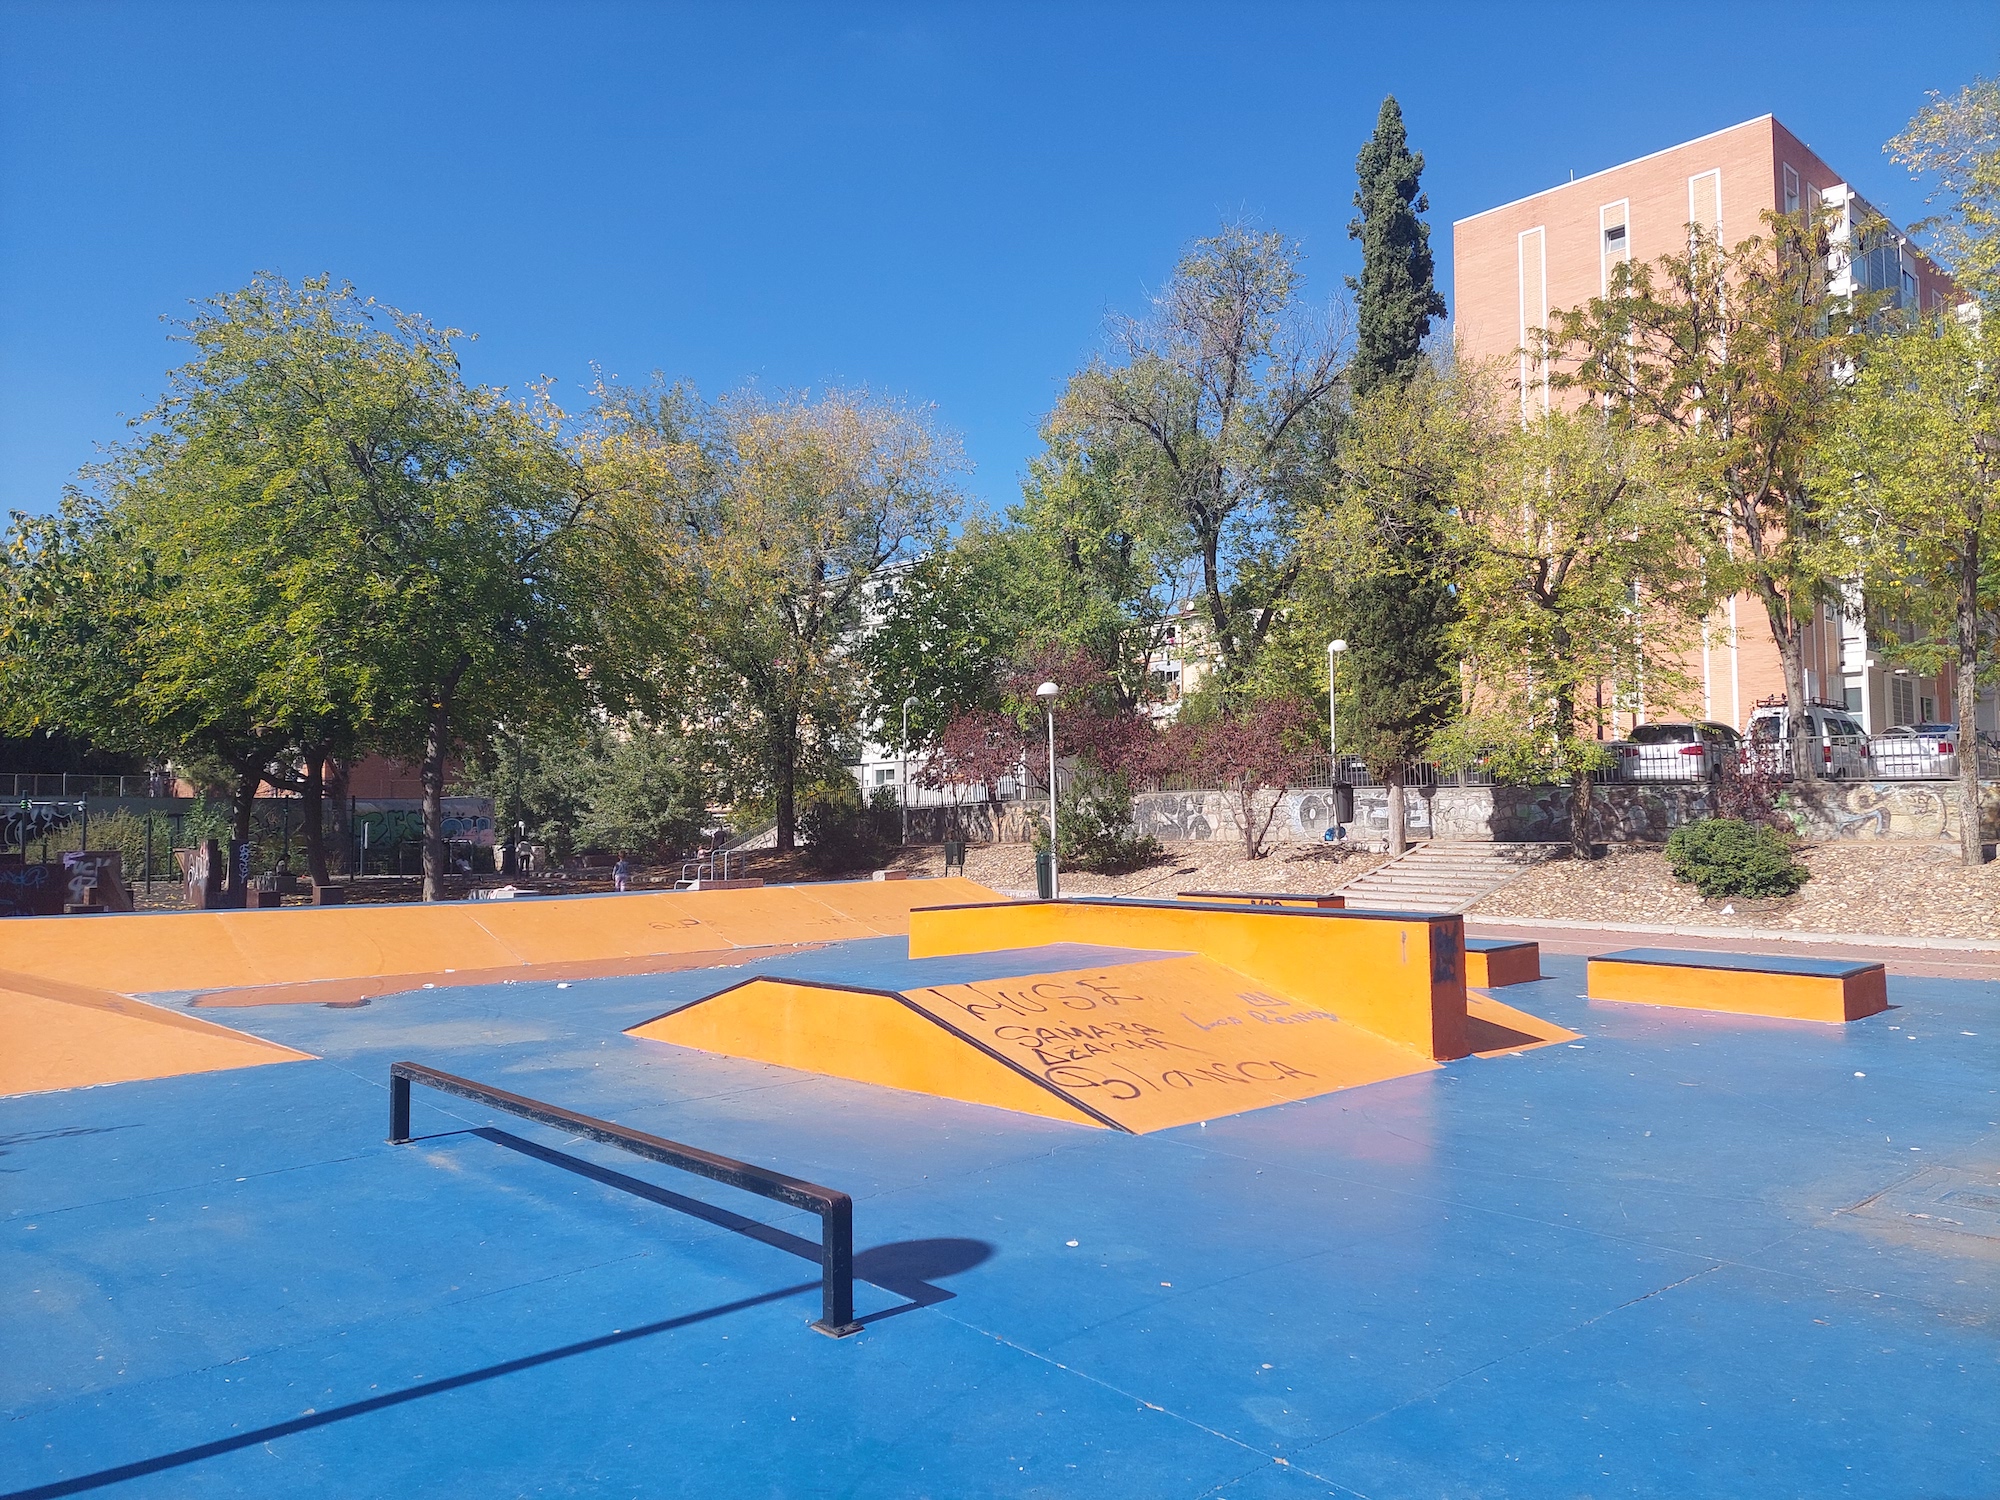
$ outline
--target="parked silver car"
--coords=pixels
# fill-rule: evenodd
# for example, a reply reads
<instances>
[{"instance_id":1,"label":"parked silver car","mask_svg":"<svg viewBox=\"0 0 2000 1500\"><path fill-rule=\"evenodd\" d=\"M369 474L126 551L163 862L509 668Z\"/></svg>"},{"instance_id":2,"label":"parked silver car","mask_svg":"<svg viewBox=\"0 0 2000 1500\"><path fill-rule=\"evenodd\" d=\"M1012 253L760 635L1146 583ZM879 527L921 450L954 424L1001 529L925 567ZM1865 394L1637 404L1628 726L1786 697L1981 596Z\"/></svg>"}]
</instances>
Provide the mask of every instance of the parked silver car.
<instances>
[{"instance_id":1,"label":"parked silver car","mask_svg":"<svg viewBox=\"0 0 2000 1500\"><path fill-rule=\"evenodd\" d=\"M1739 753L1740 737L1731 726L1711 721L1655 722L1635 726L1626 740L1607 744L1606 749L1617 757L1616 776L1625 781L1700 781L1716 775Z\"/></svg>"},{"instance_id":2,"label":"parked silver car","mask_svg":"<svg viewBox=\"0 0 2000 1500\"><path fill-rule=\"evenodd\" d=\"M1859 723L1843 710L1827 704L1814 703L1805 716L1805 736L1820 756L1819 774L1830 779L1864 778L1874 773L1868 740ZM1789 773L1789 712L1782 702L1763 701L1758 706L1750 720L1748 737L1757 754L1758 763L1773 774L1783 775Z\"/></svg>"},{"instance_id":3,"label":"parked silver car","mask_svg":"<svg viewBox=\"0 0 2000 1500\"><path fill-rule=\"evenodd\" d=\"M1893 778L1954 778L1958 773L1958 746L1956 725L1931 723L1894 726L1871 741L1870 748L1875 775Z\"/></svg>"}]
</instances>

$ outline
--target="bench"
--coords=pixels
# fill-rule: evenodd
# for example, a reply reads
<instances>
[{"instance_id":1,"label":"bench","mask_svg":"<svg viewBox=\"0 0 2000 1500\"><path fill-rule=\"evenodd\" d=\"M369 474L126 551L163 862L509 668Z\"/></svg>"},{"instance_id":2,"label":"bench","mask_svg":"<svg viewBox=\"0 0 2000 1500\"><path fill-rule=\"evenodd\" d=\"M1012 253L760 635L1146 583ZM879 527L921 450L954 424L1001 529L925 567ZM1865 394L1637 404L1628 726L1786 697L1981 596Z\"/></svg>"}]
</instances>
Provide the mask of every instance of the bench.
<instances>
[{"instance_id":1,"label":"bench","mask_svg":"<svg viewBox=\"0 0 2000 1500\"><path fill-rule=\"evenodd\" d=\"M1667 949L1629 949L1588 960L1588 998L1834 1023L1856 1020L1886 1010L1886 971L1882 963Z\"/></svg>"},{"instance_id":2,"label":"bench","mask_svg":"<svg viewBox=\"0 0 2000 1500\"><path fill-rule=\"evenodd\" d=\"M1466 983L1471 987L1490 988L1536 981L1542 977L1539 966L1539 945L1533 941L1467 937L1465 941L1466 963Z\"/></svg>"},{"instance_id":3,"label":"bench","mask_svg":"<svg viewBox=\"0 0 2000 1500\"><path fill-rule=\"evenodd\" d=\"M1261 891L1183 891L1176 894L1176 900L1290 908L1345 909L1345 897L1337 893L1292 893Z\"/></svg>"}]
</instances>

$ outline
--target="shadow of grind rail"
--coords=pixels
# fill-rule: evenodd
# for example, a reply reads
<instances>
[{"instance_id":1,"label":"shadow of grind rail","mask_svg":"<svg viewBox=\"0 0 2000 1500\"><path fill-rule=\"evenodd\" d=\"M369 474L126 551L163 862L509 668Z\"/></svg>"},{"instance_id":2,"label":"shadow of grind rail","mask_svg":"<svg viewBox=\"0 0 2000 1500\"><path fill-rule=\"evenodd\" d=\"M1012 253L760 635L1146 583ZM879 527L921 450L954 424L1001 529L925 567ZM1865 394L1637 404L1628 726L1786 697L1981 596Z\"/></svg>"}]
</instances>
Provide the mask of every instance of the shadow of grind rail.
<instances>
[{"instance_id":1,"label":"shadow of grind rail","mask_svg":"<svg viewBox=\"0 0 2000 1500\"><path fill-rule=\"evenodd\" d=\"M409 1061L390 1065L390 1144L410 1142L410 1092L413 1083L467 1099L818 1215L821 1221L822 1317L808 1325L816 1331L838 1339L861 1331L853 1311L852 1201L850 1195L736 1160L568 1110Z\"/></svg>"}]
</instances>

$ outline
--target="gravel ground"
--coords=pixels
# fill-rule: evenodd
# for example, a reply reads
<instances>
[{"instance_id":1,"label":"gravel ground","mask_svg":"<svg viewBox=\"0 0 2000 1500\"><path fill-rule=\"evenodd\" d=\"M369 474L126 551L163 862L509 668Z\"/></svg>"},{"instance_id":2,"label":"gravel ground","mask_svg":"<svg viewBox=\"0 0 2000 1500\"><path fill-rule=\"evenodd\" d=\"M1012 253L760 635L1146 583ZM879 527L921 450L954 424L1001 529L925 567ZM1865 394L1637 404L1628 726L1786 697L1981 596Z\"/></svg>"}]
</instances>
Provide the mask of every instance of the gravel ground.
<instances>
[{"instance_id":1,"label":"gravel ground","mask_svg":"<svg viewBox=\"0 0 2000 1500\"><path fill-rule=\"evenodd\" d=\"M1329 891L1382 862L1385 856L1324 846L1274 845L1262 860L1246 861L1238 843L1178 841L1166 845L1163 857L1141 870L1123 876L1102 876L1064 869L1061 882L1065 893L1170 896L1179 890L1197 889L1315 892ZM967 850L966 877L997 890L1032 892L1035 884L1033 848L1025 844L974 845ZM896 867L932 875L943 874L942 847L908 851Z\"/></svg>"},{"instance_id":2,"label":"gravel ground","mask_svg":"<svg viewBox=\"0 0 2000 1500\"><path fill-rule=\"evenodd\" d=\"M1615 847L1606 857L1586 863L1561 859L1530 868L1521 878L1473 907L1468 916L1536 917L1666 925L1693 925L1927 937L2000 938L2000 861L1975 869L1961 865L1955 845L1846 843L1805 846L1799 853L1813 877L1796 895L1781 899L1705 898L1673 878L1658 847Z\"/></svg>"}]
</instances>

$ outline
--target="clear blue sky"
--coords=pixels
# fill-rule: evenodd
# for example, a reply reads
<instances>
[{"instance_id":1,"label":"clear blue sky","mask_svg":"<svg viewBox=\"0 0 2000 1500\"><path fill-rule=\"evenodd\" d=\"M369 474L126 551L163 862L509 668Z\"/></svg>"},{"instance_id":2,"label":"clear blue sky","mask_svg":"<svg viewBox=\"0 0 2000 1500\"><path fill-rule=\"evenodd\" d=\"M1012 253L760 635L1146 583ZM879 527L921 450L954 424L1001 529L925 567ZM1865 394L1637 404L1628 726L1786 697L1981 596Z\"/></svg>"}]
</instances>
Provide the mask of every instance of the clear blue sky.
<instances>
[{"instance_id":1,"label":"clear blue sky","mask_svg":"<svg viewBox=\"0 0 2000 1500\"><path fill-rule=\"evenodd\" d=\"M579 402L593 362L628 378L659 369L712 393L754 379L770 389L854 382L929 402L966 438L979 499L1006 504L1062 379L1097 346L1108 309L1138 310L1185 241L1243 215L1302 239L1313 289L1326 296L1357 263L1348 237L1353 162L1386 92L1398 96L1426 165L1441 286L1449 299L1452 219L1702 133L1772 111L1892 217L1915 218L1920 196L1880 146L1924 101L2000 66L2000 4L1935 4L1904 15L1878 4L1278 5L878 5L346 4L0 3L0 509L50 509L65 480L157 393L177 354L160 319L269 268L295 278L327 270L381 299L479 334L466 363L476 378L516 387L546 372Z\"/></svg>"}]
</instances>

